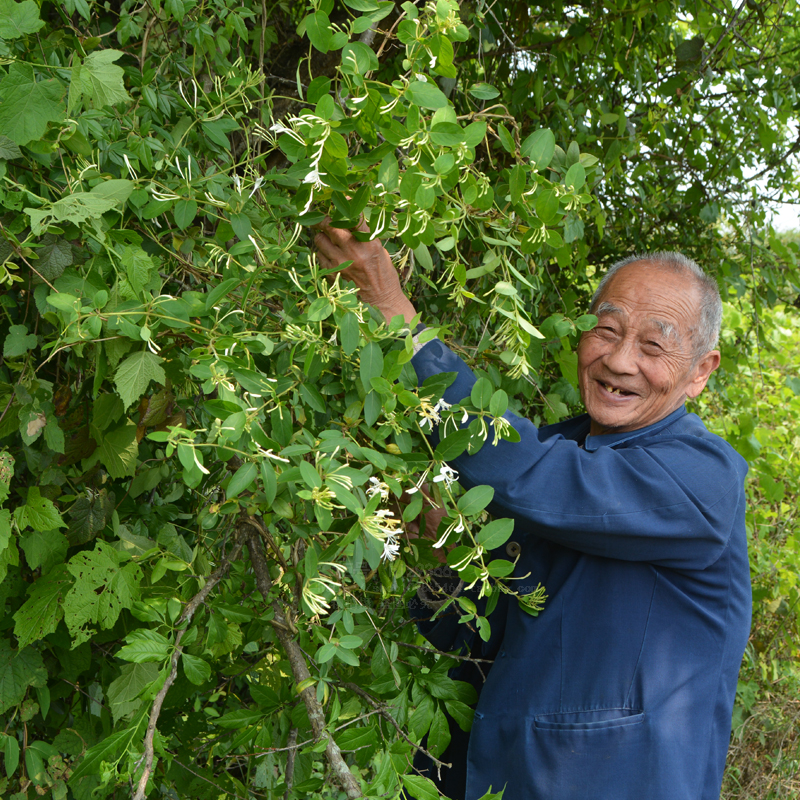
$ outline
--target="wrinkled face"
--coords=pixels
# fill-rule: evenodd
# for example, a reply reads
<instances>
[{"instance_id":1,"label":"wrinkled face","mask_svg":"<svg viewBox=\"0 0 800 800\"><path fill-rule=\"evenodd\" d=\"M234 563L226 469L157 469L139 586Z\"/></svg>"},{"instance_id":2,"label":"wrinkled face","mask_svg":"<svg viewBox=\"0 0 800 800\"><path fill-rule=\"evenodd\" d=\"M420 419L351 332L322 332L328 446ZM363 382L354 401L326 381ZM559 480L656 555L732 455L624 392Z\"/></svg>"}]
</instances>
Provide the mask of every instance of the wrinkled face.
<instances>
[{"instance_id":1,"label":"wrinkled face","mask_svg":"<svg viewBox=\"0 0 800 800\"><path fill-rule=\"evenodd\" d=\"M683 275L642 262L636 262L621 269L606 287L595 310L599 323L594 329L583 334L578 350L579 380L582 399L590 417L592 435L633 431L655 423L679 408L686 399L696 397L703 389L710 374L719 364L719 351L711 351L693 363L691 331L699 316L699 292Z\"/></svg>"}]
</instances>

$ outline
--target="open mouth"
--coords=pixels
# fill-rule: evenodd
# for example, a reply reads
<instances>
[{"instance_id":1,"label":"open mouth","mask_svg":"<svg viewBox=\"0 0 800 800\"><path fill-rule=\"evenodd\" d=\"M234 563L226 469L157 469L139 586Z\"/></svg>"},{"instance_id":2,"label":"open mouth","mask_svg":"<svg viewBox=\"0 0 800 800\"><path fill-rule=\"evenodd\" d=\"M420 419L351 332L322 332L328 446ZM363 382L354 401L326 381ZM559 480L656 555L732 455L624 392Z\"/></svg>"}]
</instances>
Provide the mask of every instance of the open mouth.
<instances>
[{"instance_id":1,"label":"open mouth","mask_svg":"<svg viewBox=\"0 0 800 800\"><path fill-rule=\"evenodd\" d=\"M613 386L602 381L597 382L610 394L617 396L634 396L635 393L628 391L618 387L613 387Z\"/></svg>"}]
</instances>

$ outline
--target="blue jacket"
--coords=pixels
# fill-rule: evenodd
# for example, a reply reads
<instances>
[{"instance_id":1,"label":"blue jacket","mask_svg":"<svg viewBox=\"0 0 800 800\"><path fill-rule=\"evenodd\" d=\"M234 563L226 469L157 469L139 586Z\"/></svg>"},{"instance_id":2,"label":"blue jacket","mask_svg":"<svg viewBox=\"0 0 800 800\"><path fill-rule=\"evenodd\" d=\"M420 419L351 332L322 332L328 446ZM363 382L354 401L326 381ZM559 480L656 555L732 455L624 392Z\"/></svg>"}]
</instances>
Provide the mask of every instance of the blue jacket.
<instances>
[{"instance_id":1,"label":"blue jacket","mask_svg":"<svg viewBox=\"0 0 800 800\"><path fill-rule=\"evenodd\" d=\"M487 645L472 635L473 653L495 659L481 690L468 746L457 734L444 760L454 760L450 786L464 786L466 800L506 787L505 800L718 800L728 744L737 677L750 626L751 596L745 525L745 461L724 440L708 432L698 417L681 408L655 424L631 433L590 436L586 415L540 429L514 414L507 415L521 436L520 443L488 441L475 456L463 455L451 462L466 487L489 483L495 490L492 513L516 520L512 541L520 547L517 589L543 584L549 597L538 618L524 613L513 599L500 604L491 617L492 639ZM452 404L468 396L475 378L465 364L437 339L423 347L411 360L420 381L441 371L459 374L444 396ZM461 645L466 635L453 614L433 622L420 622L424 634L440 649Z\"/></svg>"}]
</instances>

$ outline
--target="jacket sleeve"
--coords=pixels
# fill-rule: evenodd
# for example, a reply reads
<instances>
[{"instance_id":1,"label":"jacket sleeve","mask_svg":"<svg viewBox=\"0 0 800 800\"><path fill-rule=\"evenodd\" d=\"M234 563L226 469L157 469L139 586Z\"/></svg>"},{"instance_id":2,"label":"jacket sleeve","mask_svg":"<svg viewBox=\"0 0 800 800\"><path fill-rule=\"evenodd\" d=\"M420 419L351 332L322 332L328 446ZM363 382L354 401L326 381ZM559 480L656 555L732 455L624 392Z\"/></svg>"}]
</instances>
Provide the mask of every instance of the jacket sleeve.
<instances>
[{"instance_id":1,"label":"jacket sleeve","mask_svg":"<svg viewBox=\"0 0 800 800\"><path fill-rule=\"evenodd\" d=\"M631 561L642 561L680 569L703 569L718 560L729 540L743 492L744 462L727 444L715 437L663 432L663 436L646 438L646 446L601 447L591 453L559 435L541 440L537 428L529 421L509 412L506 417L522 437L518 444L502 440L494 447L491 436L477 454L460 456L451 462L464 486L487 484L495 488L494 511L516 519L516 532L528 532L570 548L593 555ZM447 389L443 398L452 405L470 394L475 378L468 366L437 339L420 350L411 360L420 381L440 372L457 372L457 379Z\"/></svg>"}]
</instances>

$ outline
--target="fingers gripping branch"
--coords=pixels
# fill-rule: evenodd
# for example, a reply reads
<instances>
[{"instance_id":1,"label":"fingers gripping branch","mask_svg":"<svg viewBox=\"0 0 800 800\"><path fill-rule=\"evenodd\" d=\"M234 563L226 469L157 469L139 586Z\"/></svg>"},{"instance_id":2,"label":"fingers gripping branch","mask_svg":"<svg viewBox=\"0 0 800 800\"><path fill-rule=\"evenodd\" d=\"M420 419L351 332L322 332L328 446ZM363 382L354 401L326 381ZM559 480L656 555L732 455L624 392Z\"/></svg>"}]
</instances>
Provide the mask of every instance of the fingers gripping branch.
<instances>
[{"instance_id":1,"label":"fingers gripping branch","mask_svg":"<svg viewBox=\"0 0 800 800\"><path fill-rule=\"evenodd\" d=\"M416 314L415 308L403 291L398 274L387 251L377 239L364 242L358 241L350 231L332 227L324 222L315 238L319 263L326 269L335 269L347 262L353 262L340 271L342 275L356 284L362 301L377 308L388 322L399 314L406 322L411 323Z\"/></svg>"}]
</instances>

